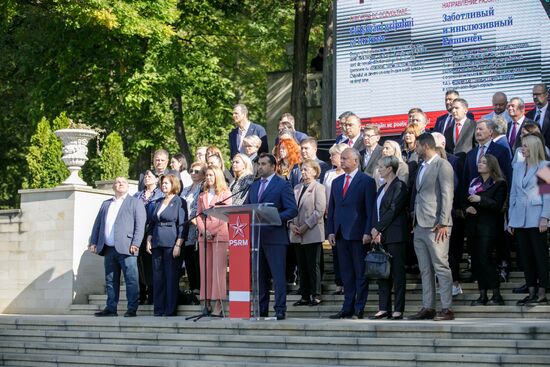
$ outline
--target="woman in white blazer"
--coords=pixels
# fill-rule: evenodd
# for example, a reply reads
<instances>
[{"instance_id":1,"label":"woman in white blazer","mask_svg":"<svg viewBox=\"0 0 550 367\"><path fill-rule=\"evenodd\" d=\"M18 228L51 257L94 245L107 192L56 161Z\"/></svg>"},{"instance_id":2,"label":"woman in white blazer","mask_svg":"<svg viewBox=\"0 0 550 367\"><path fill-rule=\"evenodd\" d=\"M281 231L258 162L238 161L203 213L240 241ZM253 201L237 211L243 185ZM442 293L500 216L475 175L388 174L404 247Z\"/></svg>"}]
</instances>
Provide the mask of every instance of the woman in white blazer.
<instances>
[{"instance_id":1,"label":"woman in white blazer","mask_svg":"<svg viewBox=\"0 0 550 367\"><path fill-rule=\"evenodd\" d=\"M544 147L540 139L533 135L526 135L522 140L522 153L525 158L523 162L516 162L513 168L513 177L511 186L509 210L509 220L508 224L510 233L516 234L527 286L530 294L516 303L521 306L526 305L547 304L546 290L549 286L548 271L548 253L547 236L548 222L550 218L550 194L540 194L537 182L536 172L550 163L545 160ZM534 293L538 286L538 294Z\"/></svg>"},{"instance_id":2,"label":"woman in white blazer","mask_svg":"<svg viewBox=\"0 0 550 367\"><path fill-rule=\"evenodd\" d=\"M314 306L321 303L320 255L322 250L322 243L325 237L324 228L324 216L326 205L326 194L324 185L316 181L321 171L320 165L314 160L308 159L301 164L302 183L298 184L294 189L295 198L298 206L298 215L289 222L289 232L290 242L296 244L295 246L300 276L301 299L294 304L295 306L306 305Z\"/></svg>"}]
</instances>

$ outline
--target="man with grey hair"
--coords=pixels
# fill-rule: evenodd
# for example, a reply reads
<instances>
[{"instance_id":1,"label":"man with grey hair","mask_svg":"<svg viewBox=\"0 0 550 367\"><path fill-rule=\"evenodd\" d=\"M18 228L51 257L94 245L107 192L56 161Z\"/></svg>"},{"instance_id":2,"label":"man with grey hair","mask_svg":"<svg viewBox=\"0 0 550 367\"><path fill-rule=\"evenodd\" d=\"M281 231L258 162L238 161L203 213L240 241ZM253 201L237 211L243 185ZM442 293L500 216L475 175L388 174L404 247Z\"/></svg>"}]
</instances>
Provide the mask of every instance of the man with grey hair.
<instances>
[{"instance_id":1,"label":"man with grey hair","mask_svg":"<svg viewBox=\"0 0 550 367\"><path fill-rule=\"evenodd\" d=\"M520 133L522 125L526 122L535 122L530 119L526 118L525 113L525 104L522 98L518 97L514 97L510 99L507 108L507 110L512 120L508 125L508 130L507 137L511 148L514 155L516 149L521 146L521 138Z\"/></svg>"},{"instance_id":2,"label":"man with grey hair","mask_svg":"<svg viewBox=\"0 0 550 367\"><path fill-rule=\"evenodd\" d=\"M498 116L503 118L506 122L510 122L511 118L506 109L508 102L506 94L502 92L497 92L492 96L492 101L493 111L490 113L482 117L483 118L489 120L493 118Z\"/></svg>"},{"instance_id":3,"label":"man with grey hair","mask_svg":"<svg viewBox=\"0 0 550 367\"><path fill-rule=\"evenodd\" d=\"M258 153L259 154L263 152L268 152L268 143L265 128L250 121L248 117L248 108L243 104L236 104L233 109L232 116L236 127L230 132L229 137L230 155L231 159L236 153L246 153L242 143L245 137L251 135L257 135L262 141L262 145Z\"/></svg>"},{"instance_id":4,"label":"man with grey hair","mask_svg":"<svg viewBox=\"0 0 550 367\"><path fill-rule=\"evenodd\" d=\"M135 318L139 302L139 289L137 259L139 250L144 234L146 215L145 208L141 200L128 194L128 180L124 177L117 177L113 185L114 197L103 202L95 220L90 238L88 248L91 253L103 256L105 272L105 285L107 297L106 306L103 310L95 313L96 317L117 316L117 308L119 300L120 282L120 273L123 272L126 285L127 311L123 316Z\"/></svg>"},{"instance_id":5,"label":"man with grey hair","mask_svg":"<svg viewBox=\"0 0 550 367\"><path fill-rule=\"evenodd\" d=\"M157 149L153 155L153 167L152 171L155 176L158 177L162 175L170 174L174 174L176 177L180 177L179 172L175 170L168 169L169 159L169 154L167 150L163 149ZM144 180L144 173L139 175L138 187L138 191L141 191L145 189Z\"/></svg>"},{"instance_id":6,"label":"man with grey hair","mask_svg":"<svg viewBox=\"0 0 550 367\"><path fill-rule=\"evenodd\" d=\"M545 145L550 148L550 110L548 107L548 99L549 95L547 86L543 83L539 83L534 85L532 90L533 100L535 104L535 108L532 110L526 113L526 117L532 120L539 125L542 134L545 140Z\"/></svg>"},{"instance_id":7,"label":"man with grey hair","mask_svg":"<svg viewBox=\"0 0 550 367\"><path fill-rule=\"evenodd\" d=\"M512 156L512 152L508 141L506 137L508 123L503 116L497 115L490 119L482 118L488 121L487 123L488 127L492 130L492 141L497 144L502 146L509 151L511 158Z\"/></svg>"}]
</instances>

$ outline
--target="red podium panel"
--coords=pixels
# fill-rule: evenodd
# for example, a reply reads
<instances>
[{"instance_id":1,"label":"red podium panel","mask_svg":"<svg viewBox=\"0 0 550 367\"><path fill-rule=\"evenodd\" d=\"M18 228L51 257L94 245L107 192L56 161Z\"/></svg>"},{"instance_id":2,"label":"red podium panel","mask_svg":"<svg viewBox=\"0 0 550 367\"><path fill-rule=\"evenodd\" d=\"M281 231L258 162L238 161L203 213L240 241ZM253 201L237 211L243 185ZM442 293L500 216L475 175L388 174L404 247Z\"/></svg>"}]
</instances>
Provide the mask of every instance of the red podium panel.
<instances>
[{"instance_id":1,"label":"red podium panel","mask_svg":"<svg viewBox=\"0 0 550 367\"><path fill-rule=\"evenodd\" d=\"M230 318L251 318L251 288L250 284L251 270L250 252L251 240L251 217L250 213L235 213L228 214L229 234L229 267L230 271L229 284L229 314Z\"/></svg>"}]
</instances>

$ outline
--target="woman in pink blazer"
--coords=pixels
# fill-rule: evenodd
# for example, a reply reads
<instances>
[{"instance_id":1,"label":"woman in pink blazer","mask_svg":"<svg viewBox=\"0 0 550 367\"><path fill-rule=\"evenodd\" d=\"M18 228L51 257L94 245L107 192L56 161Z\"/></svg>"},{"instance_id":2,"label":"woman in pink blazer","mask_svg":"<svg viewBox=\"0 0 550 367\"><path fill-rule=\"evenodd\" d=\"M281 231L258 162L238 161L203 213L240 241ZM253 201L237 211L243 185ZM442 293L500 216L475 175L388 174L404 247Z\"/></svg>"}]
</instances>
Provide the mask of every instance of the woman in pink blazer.
<instances>
[{"instance_id":1,"label":"woman in pink blazer","mask_svg":"<svg viewBox=\"0 0 550 367\"><path fill-rule=\"evenodd\" d=\"M223 310L221 301L227 299L227 291L226 287L227 279L227 253L229 236L227 223L211 216L206 217L206 227L203 216L197 217L197 224L199 232L199 243L200 275L201 279L200 300L206 299L206 304L209 311L211 311L211 300L216 300L215 308L212 312L217 315L221 315ZM197 212L201 213L205 210L213 207L215 203L223 201L225 205L231 205L231 199L227 199L231 194L226 183L222 169L212 167L206 170L203 192L199 195ZM204 239L205 235L207 240L206 254L204 248ZM206 270L204 265L205 254L206 256Z\"/></svg>"}]
</instances>

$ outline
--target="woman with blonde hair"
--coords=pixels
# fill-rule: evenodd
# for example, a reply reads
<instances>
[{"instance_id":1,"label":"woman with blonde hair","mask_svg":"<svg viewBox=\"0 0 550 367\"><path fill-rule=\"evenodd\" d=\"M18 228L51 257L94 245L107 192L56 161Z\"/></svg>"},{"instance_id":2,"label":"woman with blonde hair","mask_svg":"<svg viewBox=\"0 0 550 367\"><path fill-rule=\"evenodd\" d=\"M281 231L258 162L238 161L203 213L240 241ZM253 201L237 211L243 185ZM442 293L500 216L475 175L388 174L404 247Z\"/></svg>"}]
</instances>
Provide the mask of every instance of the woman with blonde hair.
<instances>
[{"instance_id":1,"label":"woman with blonde hair","mask_svg":"<svg viewBox=\"0 0 550 367\"><path fill-rule=\"evenodd\" d=\"M396 175L402 182L408 183L409 173L409 168L402 158L401 149L398 143L392 140L386 140L383 145L382 156L395 156L398 160L399 164ZM377 189L385 183L379 172L375 169L373 176L376 182Z\"/></svg>"},{"instance_id":2,"label":"woman with blonde hair","mask_svg":"<svg viewBox=\"0 0 550 367\"><path fill-rule=\"evenodd\" d=\"M550 286L548 275L548 260L549 262L547 239L548 222L550 218L550 194L540 194L537 182L537 171L547 166L550 162L546 161L544 147L540 139L533 135L525 135L521 141L521 150L525 161L519 161L514 164L509 203L508 220L509 233L516 235L529 294L523 299L516 303L521 306L543 304L547 304L546 289ZM538 294L535 292L538 286Z\"/></svg>"},{"instance_id":3,"label":"woman with blonde hair","mask_svg":"<svg viewBox=\"0 0 550 367\"><path fill-rule=\"evenodd\" d=\"M200 295L200 299L206 300L206 307L212 313L211 300L217 300L213 312L216 315L221 315L223 311L222 303L227 297L227 291L226 287L227 277L227 251L229 238L228 227L226 222L208 215L205 222L204 216L200 215L197 219L197 225L199 232L199 259L201 284ZM216 167L209 167L206 171L203 190L199 196L197 212L202 213L206 210L212 207L218 202L223 202L227 205L232 205L231 194L228 188L222 170ZM207 242L206 249L204 247L204 241L205 237ZM206 269L205 266L205 257L206 259Z\"/></svg>"},{"instance_id":4,"label":"woman with blonde hair","mask_svg":"<svg viewBox=\"0 0 550 367\"><path fill-rule=\"evenodd\" d=\"M229 188L233 196L232 200L234 205L242 205L244 202L248 193L248 189L254 180L253 169L252 163L249 157L242 153L238 153L233 157L232 164L232 169L235 179L230 185Z\"/></svg>"}]
</instances>

